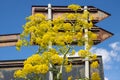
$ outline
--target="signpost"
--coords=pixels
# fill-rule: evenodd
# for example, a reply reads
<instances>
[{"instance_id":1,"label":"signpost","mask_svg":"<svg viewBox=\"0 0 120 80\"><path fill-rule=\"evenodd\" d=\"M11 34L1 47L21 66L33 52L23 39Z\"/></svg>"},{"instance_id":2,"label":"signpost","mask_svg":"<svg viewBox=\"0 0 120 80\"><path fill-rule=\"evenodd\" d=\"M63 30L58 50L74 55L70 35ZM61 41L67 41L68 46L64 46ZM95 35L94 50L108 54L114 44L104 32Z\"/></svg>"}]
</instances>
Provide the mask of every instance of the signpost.
<instances>
[{"instance_id":1,"label":"signpost","mask_svg":"<svg viewBox=\"0 0 120 80\"><path fill-rule=\"evenodd\" d=\"M105 40L113 35L113 34L101 28L95 26L95 22L96 23L110 16L110 14L106 12L92 6L82 6L82 9L79 9L77 12L81 14L83 14L83 11L87 10L91 13L90 14L93 18L92 23L93 21L94 27L90 30L92 31L98 35L98 36L97 40L94 40L94 44L97 44ZM52 13L54 14L50 15L49 14L49 9L47 14L47 7L45 6L32 6L32 15L36 14L37 13L41 13L45 15L49 18L49 17L53 19L57 18L59 16L63 15L65 13L73 13L73 11L71 11L71 10L66 7L68 6L52 6L51 10L52 8ZM90 75L89 66L89 62L88 58L85 58L85 78L88 78L89 80ZM83 36L87 39L85 40L88 40L88 36L87 32L88 34L88 29L83 30L85 31L85 36ZM88 45L88 41L85 41L85 51ZM49 80L52 80L50 77ZM52 77L52 76L53 75L49 76Z\"/></svg>"},{"instance_id":2,"label":"signpost","mask_svg":"<svg viewBox=\"0 0 120 80\"><path fill-rule=\"evenodd\" d=\"M94 45L95 45L102 42L103 41L109 38L113 35L112 33L106 30L96 26L95 23L96 23L110 16L110 14L95 7L91 6L87 6L88 11L89 11L91 16L93 16L93 20L92 20L94 24L93 28L90 30L95 33L96 33L98 37L97 38L96 40L92 40L94 41ZM58 17L59 16L60 16L65 13L72 13L74 12L66 7L68 6L52 6L52 11L51 18L53 19ZM47 10L47 6L32 6L32 15L37 13L41 13L47 16L48 17L49 17L48 14ZM81 14L82 14L84 9L84 6L82 6L82 8L77 11Z\"/></svg>"},{"instance_id":3,"label":"signpost","mask_svg":"<svg viewBox=\"0 0 120 80\"><path fill-rule=\"evenodd\" d=\"M0 47L13 46L15 46L17 41L20 39L20 33L16 33L14 34L10 34L0 35ZM94 27L90 30L95 33L96 33L98 37L97 38L96 40L92 40L94 41L94 45L96 45L111 37L111 36L114 34L104 29L94 25Z\"/></svg>"},{"instance_id":4,"label":"signpost","mask_svg":"<svg viewBox=\"0 0 120 80\"><path fill-rule=\"evenodd\" d=\"M96 33L98 37L97 38L96 40L92 40L94 41L94 45L95 45L102 42L103 41L109 38L113 35L112 33L108 31L96 26L95 23L96 23L110 16L110 14L104 11L92 6L82 6L82 8L78 10L78 13L83 14L84 9L85 10L88 10L89 11L91 16L93 16L93 20L92 21L94 25L95 26L91 29L90 30L95 33ZM68 6L52 6L51 8L51 4L48 4L48 8L47 6L32 6L32 15L37 13L41 13L47 16L49 21L50 20L51 20L58 17L59 16L60 16L64 13L72 13L74 12L66 7ZM18 33L16 34L10 34L4 35L0 35L0 47L11 46L15 46L17 41L20 39L20 34ZM90 75L88 74L90 74L89 69L89 62L87 58L85 60L85 77L88 78L89 78ZM89 30L87 29L85 29L85 34L85 38L88 38L88 34L87 36L86 33L88 33ZM53 75L50 71L50 75L49 80L53 80ZM86 47L88 44L89 43L85 42L85 49L86 51ZM49 47L51 47L50 45Z\"/></svg>"},{"instance_id":5,"label":"signpost","mask_svg":"<svg viewBox=\"0 0 120 80\"><path fill-rule=\"evenodd\" d=\"M16 33L14 34L10 34L0 35L0 47L11 46L15 46L17 41L20 39L20 33Z\"/></svg>"},{"instance_id":6,"label":"signpost","mask_svg":"<svg viewBox=\"0 0 120 80\"><path fill-rule=\"evenodd\" d=\"M88 11L89 11L91 16L93 16L93 23L96 23L110 16L110 14L95 7L91 6L86 6L88 7ZM75 12L67 8L67 6L52 6L52 13L53 11L52 17L53 19L56 18L56 17L61 15L65 13L71 13ZM41 13L46 15L46 17L48 13L47 12L47 6L32 6L32 15L36 13ZM82 14L84 9L84 6L82 6L82 8L77 11L81 14Z\"/></svg>"},{"instance_id":7,"label":"signpost","mask_svg":"<svg viewBox=\"0 0 120 80\"><path fill-rule=\"evenodd\" d=\"M15 46L17 41L20 39L20 33L15 33L17 34L10 34L0 35L0 47L11 46ZM106 18L110 16L110 14L95 7L91 6L87 6L88 8L88 10L93 17L93 22L94 24ZM94 32L98 35L98 36L97 40L94 40L94 43L95 45L102 42L103 41L109 38L113 35L112 33L99 27L97 27L94 25L94 27L90 30ZM73 13L73 11L71 11L71 10L66 7L68 6L52 6L51 12L52 10L51 19L57 18L55 17L62 15L64 13ZM32 6L32 15L36 13L41 13L46 15L47 17L48 15L48 7L46 6ZM83 7L77 11L81 14L82 14L84 9L83 8L85 7L81 6ZM3 39L4 38L6 39Z\"/></svg>"}]
</instances>

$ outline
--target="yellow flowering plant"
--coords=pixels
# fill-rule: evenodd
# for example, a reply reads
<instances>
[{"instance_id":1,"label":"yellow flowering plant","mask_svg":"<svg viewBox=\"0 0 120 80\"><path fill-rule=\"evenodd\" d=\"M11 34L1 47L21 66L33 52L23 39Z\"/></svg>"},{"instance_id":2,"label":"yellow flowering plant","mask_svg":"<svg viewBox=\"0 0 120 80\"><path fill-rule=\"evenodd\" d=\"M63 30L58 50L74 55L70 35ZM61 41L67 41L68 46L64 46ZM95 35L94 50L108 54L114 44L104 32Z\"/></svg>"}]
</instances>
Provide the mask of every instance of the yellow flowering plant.
<instances>
[{"instance_id":1,"label":"yellow flowering plant","mask_svg":"<svg viewBox=\"0 0 120 80\"><path fill-rule=\"evenodd\" d=\"M83 14L80 14L76 11L82 8L78 5L75 4L69 5L68 8L76 12L74 13L66 13L61 16L54 19L52 21L48 20L47 19L45 15L38 13L37 13L26 18L27 21L25 25L23 25L23 29L24 29L20 37L22 38L17 42L16 47L16 49L19 50L22 46L26 46L37 45L38 47L38 51L37 49L36 53L29 57L24 61L24 65L22 69L15 71L14 76L16 80L22 79L27 80L46 80L46 74L50 71L51 73L52 71L54 75L53 80L63 80L62 75L63 68L65 68L66 73L68 73L72 71L72 64L69 60L67 56L68 55L74 55L75 53L75 51L71 45L77 42L77 45L82 47L87 40L88 44L86 50L79 50L78 55L83 58L89 57L90 60L96 60L96 55L91 55L93 54L89 51L93 44L93 40L97 38L97 35L90 31L87 33L89 40L88 40L83 36L85 36L84 29L91 29L93 25L92 22L91 18L89 20L91 22L85 21L89 19L87 18L92 16L90 16L90 15L88 11L84 11ZM91 65L91 67L96 68L98 67L98 63L97 61L93 62ZM92 80L95 80L95 76L98 75L94 73L92 76ZM68 80L72 80L72 76L70 76L69 75ZM53 48L52 45L56 45L57 48ZM58 69L56 65L60 66L59 67ZM30 40L29 38L30 36Z\"/></svg>"}]
</instances>

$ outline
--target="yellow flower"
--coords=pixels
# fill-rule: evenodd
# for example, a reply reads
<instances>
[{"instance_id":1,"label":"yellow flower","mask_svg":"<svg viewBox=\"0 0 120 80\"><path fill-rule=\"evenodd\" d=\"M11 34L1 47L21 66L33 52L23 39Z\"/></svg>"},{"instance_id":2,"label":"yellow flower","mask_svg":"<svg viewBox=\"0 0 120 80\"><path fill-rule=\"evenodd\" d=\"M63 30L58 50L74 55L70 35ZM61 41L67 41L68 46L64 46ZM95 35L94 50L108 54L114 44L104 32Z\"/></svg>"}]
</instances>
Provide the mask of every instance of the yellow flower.
<instances>
[{"instance_id":1,"label":"yellow flower","mask_svg":"<svg viewBox=\"0 0 120 80\"><path fill-rule=\"evenodd\" d=\"M24 61L24 65L29 64L35 65L38 64L44 63L41 56L39 54L35 54L30 57L26 59L28 60Z\"/></svg>"},{"instance_id":2,"label":"yellow flower","mask_svg":"<svg viewBox=\"0 0 120 80\"><path fill-rule=\"evenodd\" d=\"M44 59L49 61L51 58L53 54L54 56L54 53L50 52L43 52L41 56L43 57L41 58L45 58Z\"/></svg>"},{"instance_id":3,"label":"yellow flower","mask_svg":"<svg viewBox=\"0 0 120 80\"><path fill-rule=\"evenodd\" d=\"M93 24L90 20L89 27L90 28L94 27L93 26Z\"/></svg>"},{"instance_id":4,"label":"yellow flower","mask_svg":"<svg viewBox=\"0 0 120 80\"><path fill-rule=\"evenodd\" d=\"M16 70L14 73L14 78L25 78L25 75L23 71L21 70Z\"/></svg>"},{"instance_id":5,"label":"yellow flower","mask_svg":"<svg viewBox=\"0 0 120 80\"><path fill-rule=\"evenodd\" d=\"M42 23L40 24L38 29L41 31L47 31L49 28L49 24L47 23Z\"/></svg>"},{"instance_id":6,"label":"yellow flower","mask_svg":"<svg viewBox=\"0 0 120 80\"><path fill-rule=\"evenodd\" d=\"M23 27L24 28L28 28L35 24L33 21L27 21Z\"/></svg>"},{"instance_id":7,"label":"yellow flower","mask_svg":"<svg viewBox=\"0 0 120 80\"><path fill-rule=\"evenodd\" d=\"M98 68L99 64L98 65L98 61L94 61L93 63L92 61L91 67L94 68Z\"/></svg>"},{"instance_id":8,"label":"yellow flower","mask_svg":"<svg viewBox=\"0 0 120 80\"><path fill-rule=\"evenodd\" d=\"M94 18L91 14L89 17L90 21L94 20Z\"/></svg>"},{"instance_id":9,"label":"yellow flower","mask_svg":"<svg viewBox=\"0 0 120 80\"><path fill-rule=\"evenodd\" d=\"M92 40L96 40L97 38L97 34L93 33L91 36Z\"/></svg>"},{"instance_id":10,"label":"yellow flower","mask_svg":"<svg viewBox=\"0 0 120 80\"><path fill-rule=\"evenodd\" d=\"M81 30L81 26L79 25L75 25L75 31L80 31ZM80 22L80 24L81 24L81 23Z\"/></svg>"},{"instance_id":11,"label":"yellow flower","mask_svg":"<svg viewBox=\"0 0 120 80\"><path fill-rule=\"evenodd\" d=\"M65 60L64 58L64 65L68 65L68 58L67 56Z\"/></svg>"},{"instance_id":12,"label":"yellow flower","mask_svg":"<svg viewBox=\"0 0 120 80\"><path fill-rule=\"evenodd\" d=\"M31 26L29 29L30 32L33 32L38 29L34 26Z\"/></svg>"},{"instance_id":13,"label":"yellow flower","mask_svg":"<svg viewBox=\"0 0 120 80\"><path fill-rule=\"evenodd\" d=\"M25 35L23 36L27 36L29 32L29 28L25 27L24 30Z\"/></svg>"},{"instance_id":14,"label":"yellow flower","mask_svg":"<svg viewBox=\"0 0 120 80\"><path fill-rule=\"evenodd\" d=\"M96 72L92 73L92 75L91 80L101 80L100 75Z\"/></svg>"},{"instance_id":15,"label":"yellow flower","mask_svg":"<svg viewBox=\"0 0 120 80\"><path fill-rule=\"evenodd\" d=\"M53 19L53 23L54 25L64 23L64 19L60 16L57 17Z\"/></svg>"},{"instance_id":16,"label":"yellow flower","mask_svg":"<svg viewBox=\"0 0 120 80\"><path fill-rule=\"evenodd\" d=\"M76 11L81 8L79 5L75 4L72 4L67 7L74 11Z\"/></svg>"},{"instance_id":17,"label":"yellow flower","mask_svg":"<svg viewBox=\"0 0 120 80\"><path fill-rule=\"evenodd\" d=\"M58 32L59 28L57 25L54 25L53 30L56 32Z\"/></svg>"},{"instance_id":18,"label":"yellow flower","mask_svg":"<svg viewBox=\"0 0 120 80\"><path fill-rule=\"evenodd\" d=\"M72 36L68 35L66 35L65 38L65 42L67 43L71 43L73 39Z\"/></svg>"},{"instance_id":19,"label":"yellow flower","mask_svg":"<svg viewBox=\"0 0 120 80\"><path fill-rule=\"evenodd\" d=\"M46 64L42 64L40 65L35 65L34 70L35 68L35 72L33 73L42 74L46 74L48 72L49 68Z\"/></svg>"},{"instance_id":20,"label":"yellow flower","mask_svg":"<svg viewBox=\"0 0 120 80\"><path fill-rule=\"evenodd\" d=\"M92 60L96 60L97 59L97 55L95 54L93 54L91 58Z\"/></svg>"},{"instance_id":21,"label":"yellow flower","mask_svg":"<svg viewBox=\"0 0 120 80\"><path fill-rule=\"evenodd\" d=\"M33 68L34 72L32 73L39 74L41 72L36 68L39 68L39 65L34 65Z\"/></svg>"},{"instance_id":22,"label":"yellow flower","mask_svg":"<svg viewBox=\"0 0 120 80\"><path fill-rule=\"evenodd\" d=\"M69 20L74 20L75 19L75 15L71 13L69 14L65 17Z\"/></svg>"},{"instance_id":23,"label":"yellow flower","mask_svg":"<svg viewBox=\"0 0 120 80\"><path fill-rule=\"evenodd\" d=\"M57 45L64 46L65 45L64 40L65 42L64 37L65 36L59 36L61 35L57 36L55 41Z\"/></svg>"},{"instance_id":24,"label":"yellow flower","mask_svg":"<svg viewBox=\"0 0 120 80\"><path fill-rule=\"evenodd\" d=\"M36 38L36 42L39 46L40 45L42 41L43 40L39 37Z\"/></svg>"},{"instance_id":25,"label":"yellow flower","mask_svg":"<svg viewBox=\"0 0 120 80\"><path fill-rule=\"evenodd\" d=\"M94 41L89 41L89 42L86 46L86 50L90 50L92 46L93 42Z\"/></svg>"},{"instance_id":26,"label":"yellow flower","mask_svg":"<svg viewBox=\"0 0 120 80\"><path fill-rule=\"evenodd\" d=\"M72 53L73 56L75 54L75 50L72 50L71 54Z\"/></svg>"},{"instance_id":27,"label":"yellow flower","mask_svg":"<svg viewBox=\"0 0 120 80\"><path fill-rule=\"evenodd\" d=\"M57 54L59 53L55 50L57 49L52 48L48 51L55 54Z\"/></svg>"},{"instance_id":28,"label":"yellow flower","mask_svg":"<svg viewBox=\"0 0 120 80\"><path fill-rule=\"evenodd\" d=\"M82 33L80 32L78 32L76 36L78 41L79 40L82 38Z\"/></svg>"},{"instance_id":29,"label":"yellow flower","mask_svg":"<svg viewBox=\"0 0 120 80\"><path fill-rule=\"evenodd\" d=\"M71 30L72 28L71 24L69 23L65 23L63 26L65 30Z\"/></svg>"},{"instance_id":30,"label":"yellow flower","mask_svg":"<svg viewBox=\"0 0 120 80\"><path fill-rule=\"evenodd\" d=\"M38 13L37 13L29 17L27 18L32 21L39 22L46 19L45 15Z\"/></svg>"},{"instance_id":31,"label":"yellow flower","mask_svg":"<svg viewBox=\"0 0 120 80\"><path fill-rule=\"evenodd\" d=\"M42 62L42 58L39 54L36 54L32 55L31 59L32 57L32 64L34 65L44 63Z\"/></svg>"},{"instance_id":32,"label":"yellow flower","mask_svg":"<svg viewBox=\"0 0 120 80\"><path fill-rule=\"evenodd\" d=\"M46 42L42 40L41 44L39 45L43 48L46 48L48 46L48 42Z\"/></svg>"},{"instance_id":33,"label":"yellow flower","mask_svg":"<svg viewBox=\"0 0 120 80\"><path fill-rule=\"evenodd\" d=\"M83 21L83 27L85 28L89 28L89 23L85 21Z\"/></svg>"},{"instance_id":34,"label":"yellow flower","mask_svg":"<svg viewBox=\"0 0 120 80\"><path fill-rule=\"evenodd\" d=\"M61 58L58 54L54 54L53 56L52 54L51 60L53 64L62 64L62 56Z\"/></svg>"},{"instance_id":35,"label":"yellow flower","mask_svg":"<svg viewBox=\"0 0 120 80\"><path fill-rule=\"evenodd\" d=\"M82 15L82 18L86 20L87 20L89 16L89 12L88 11L84 11Z\"/></svg>"},{"instance_id":36,"label":"yellow flower","mask_svg":"<svg viewBox=\"0 0 120 80\"><path fill-rule=\"evenodd\" d=\"M18 40L16 44L17 47L21 47L22 45L22 40Z\"/></svg>"},{"instance_id":37,"label":"yellow flower","mask_svg":"<svg viewBox=\"0 0 120 80\"><path fill-rule=\"evenodd\" d=\"M23 71L27 74L34 72L33 67L31 64L25 64L23 68Z\"/></svg>"},{"instance_id":38,"label":"yellow flower","mask_svg":"<svg viewBox=\"0 0 120 80\"><path fill-rule=\"evenodd\" d=\"M97 38L97 34L94 33L90 31L88 33L89 39L94 40L98 39Z\"/></svg>"},{"instance_id":39,"label":"yellow flower","mask_svg":"<svg viewBox=\"0 0 120 80\"><path fill-rule=\"evenodd\" d=\"M65 66L65 71L68 73L72 71L72 64L68 65Z\"/></svg>"},{"instance_id":40,"label":"yellow flower","mask_svg":"<svg viewBox=\"0 0 120 80\"><path fill-rule=\"evenodd\" d=\"M36 18L37 20L38 17L42 19L42 20L46 20L44 19L46 18L44 14L43 14L38 13L34 15Z\"/></svg>"},{"instance_id":41,"label":"yellow flower","mask_svg":"<svg viewBox=\"0 0 120 80\"><path fill-rule=\"evenodd\" d=\"M72 80L72 76L70 76L69 75L68 80Z\"/></svg>"},{"instance_id":42,"label":"yellow flower","mask_svg":"<svg viewBox=\"0 0 120 80\"><path fill-rule=\"evenodd\" d=\"M19 51L21 47L23 42L21 41L23 40L18 40L16 44L16 49Z\"/></svg>"},{"instance_id":43,"label":"yellow flower","mask_svg":"<svg viewBox=\"0 0 120 80\"><path fill-rule=\"evenodd\" d=\"M50 39L51 35L50 37L50 34L46 34L48 33L44 34L42 38L43 40L42 41L46 43L48 43Z\"/></svg>"},{"instance_id":44,"label":"yellow flower","mask_svg":"<svg viewBox=\"0 0 120 80\"><path fill-rule=\"evenodd\" d=\"M85 50L79 50L78 55L81 57L85 57L89 55L89 52Z\"/></svg>"}]
</instances>

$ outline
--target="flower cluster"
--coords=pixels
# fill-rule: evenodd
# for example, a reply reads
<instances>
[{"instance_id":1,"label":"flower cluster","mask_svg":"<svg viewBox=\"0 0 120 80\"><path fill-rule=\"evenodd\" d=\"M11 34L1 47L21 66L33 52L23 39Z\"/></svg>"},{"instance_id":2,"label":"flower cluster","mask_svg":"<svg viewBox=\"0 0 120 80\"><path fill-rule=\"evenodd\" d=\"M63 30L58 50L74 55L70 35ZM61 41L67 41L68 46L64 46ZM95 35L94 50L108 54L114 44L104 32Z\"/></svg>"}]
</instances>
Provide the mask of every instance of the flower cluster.
<instances>
[{"instance_id":1,"label":"flower cluster","mask_svg":"<svg viewBox=\"0 0 120 80\"><path fill-rule=\"evenodd\" d=\"M97 55L96 54L92 54L94 55L91 55L91 61L92 59L91 65L90 65L93 70L92 75L91 77L93 77L90 79L95 80L101 80L98 72L96 72L96 68L97 70L99 68L99 64L97 59Z\"/></svg>"},{"instance_id":2,"label":"flower cluster","mask_svg":"<svg viewBox=\"0 0 120 80\"><path fill-rule=\"evenodd\" d=\"M72 4L67 7L74 11L76 11L81 8L80 6L75 4Z\"/></svg>"},{"instance_id":3,"label":"flower cluster","mask_svg":"<svg viewBox=\"0 0 120 80\"><path fill-rule=\"evenodd\" d=\"M78 53L79 56L84 58L90 55L90 53L86 50L80 50Z\"/></svg>"},{"instance_id":4,"label":"flower cluster","mask_svg":"<svg viewBox=\"0 0 120 80\"><path fill-rule=\"evenodd\" d=\"M67 73L71 72L72 68L72 64L67 65L65 66L65 70Z\"/></svg>"},{"instance_id":5,"label":"flower cluster","mask_svg":"<svg viewBox=\"0 0 120 80\"><path fill-rule=\"evenodd\" d=\"M23 46L27 46L36 45L38 46L38 50L35 54L30 57L26 58L28 59L24 61L24 67L20 70L15 71L14 76L16 78L25 78L23 79L29 78L33 80L40 80L42 79L41 76L46 74L49 72L47 71L52 71L58 77L54 77L56 78L56 80L60 79L62 72L64 66L66 72L69 73L71 70L72 72L72 62L71 64L67 56L68 55L73 55L75 54L75 50L70 46L73 44L80 46L82 46L87 42L86 50L79 50L78 55L83 58L89 57L88 58L93 61L91 65L92 68L98 68L98 62L93 60L96 60L97 56L95 55L91 55L93 54L89 51L93 44L93 40L97 39L97 35L94 33L90 31L91 28L93 27L92 18L90 14L87 10L83 11L83 14L80 14L76 11L82 8L78 5L72 4L73 5L69 5L68 8L76 12L74 13L66 13L61 16L57 17L50 21L51 20L47 20L46 16L44 14L38 13L32 15L26 18L27 21L25 25L23 25L23 29L24 29L20 37L21 37L20 41L19 39L16 45L16 49L19 50ZM99 80L98 77L99 77L98 74L96 73L95 72L92 76L92 80ZM72 76L71 76L67 78L69 79L67 80L72 80ZM85 33L84 29L85 29L89 30L87 33ZM52 48L52 45L56 45L56 48ZM59 69L55 66L57 65L61 67ZM89 39L86 39L85 34L86 36L87 34ZM36 79L33 79L34 76L37 76ZM59 55L63 54L62 55L62 56ZM88 20L89 17L89 22ZM97 77L94 76L96 76L97 74Z\"/></svg>"},{"instance_id":6,"label":"flower cluster","mask_svg":"<svg viewBox=\"0 0 120 80\"><path fill-rule=\"evenodd\" d=\"M81 15L76 12L77 13L67 13L63 14L63 16L58 17L54 19L52 20L54 21L49 21L47 20L45 15L38 13L37 13L26 18L27 20L26 24L23 27L24 30L23 31L21 35L21 40L18 41L16 45L17 50L20 50L20 47L25 45L26 46L36 44L40 46L41 47L45 48L49 45L49 41L50 42L59 46L63 46L67 44L72 44L74 41L78 43L79 46L83 45L85 41L84 36L84 30L82 29L88 28L86 29L91 29L93 27L92 20L91 18L89 21L86 21L89 15L91 16L88 11L84 11L83 15L82 13ZM89 44L90 48L93 42L91 42L97 38L97 35L90 31L88 32L89 40ZM76 11L77 10L81 7L80 6L73 4L67 7L69 8ZM29 38L30 36L30 40ZM73 20L75 21L72 21Z\"/></svg>"},{"instance_id":7,"label":"flower cluster","mask_svg":"<svg viewBox=\"0 0 120 80\"><path fill-rule=\"evenodd\" d=\"M99 66L98 61L94 61L93 63L92 61L91 67L94 68L98 68L98 64Z\"/></svg>"},{"instance_id":8,"label":"flower cluster","mask_svg":"<svg viewBox=\"0 0 120 80\"><path fill-rule=\"evenodd\" d=\"M94 80L101 80L99 74L96 72L95 71L92 75L91 79Z\"/></svg>"},{"instance_id":9,"label":"flower cluster","mask_svg":"<svg viewBox=\"0 0 120 80\"><path fill-rule=\"evenodd\" d=\"M72 80L72 76L70 76L69 75L68 80Z\"/></svg>"},{"instance_id":10,"label":"flower cluster","mask_svg":"<svg viewBox=\"0 0 120 80\"><path fill-rule=\"evenodd\" d=\"M25 73L24 75L22 70L18 70L14 72L14 77L17 78L17 77L21 78L25 78Z\"/></svg>"},{"instance_id":11,"label":"flower cluster","mask_svg":"<svg viewBox=\"0 0 120 80\"><path fill-rule=\"evenodd\" d=\"M22 47L22 42L23 41L19 40L18 41L16 44L17 47L15 48L18 50L20 50L21 45Z\"/></svg>"},{"instance_id":12,"label":"flower cluster","mask_svg":"<svg viewBox=\"0 0 120 80\"><path fill-rule=\"evenodd\" d=\"M23 69L15 71L14 76L16 78L25 78L31 74L37 75L38 74L45 74L49 71L49 67L47 62L49 61L44 60L44 58L38 54L35 54L33 55L26 60L24 61L24 65ZM21 76L21 74L22 74L22 75Z\"/></svg>"},{"instance_id":13,"label":"flower cluster","mask_svg":"<svg viewBox=\"0 0 120 80\"><path fill-rule=\"evenodd\" d=\"M61 65L63 60L64 59L57 54L55 54L51 57L51 61L54 65L55 64Z\"/></svg>"}]
</instances>

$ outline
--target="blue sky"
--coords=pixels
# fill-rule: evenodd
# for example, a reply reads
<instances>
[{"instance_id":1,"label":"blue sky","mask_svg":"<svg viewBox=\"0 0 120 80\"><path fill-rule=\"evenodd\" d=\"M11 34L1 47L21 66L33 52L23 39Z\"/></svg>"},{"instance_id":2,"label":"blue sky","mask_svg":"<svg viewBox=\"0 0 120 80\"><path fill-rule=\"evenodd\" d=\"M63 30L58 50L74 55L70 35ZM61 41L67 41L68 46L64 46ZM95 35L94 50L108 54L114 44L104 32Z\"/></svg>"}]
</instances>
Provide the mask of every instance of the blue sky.
<instances>
[{"instance_id":1,"label":"blue sky","mask_svg":"<svg viewBox=\"0 0 120 80\"><path fill-rule=\"evenodd\" d=\"M25 24L25 17L31 15L31 6L34 5L46 5L49 3L51 3L53 5L66 6L73 3L78 4L84 6L88 5L89 6L94 6L111 14L111 16L100 22L96 24L98 26L115 34L114 35L114 36L95 46L94 45L91 51L103 56L104 70L105 76L105 80L120 80L119 73L120 75L120 33L119 29L120 31L119 25L120 27L120 8L119 10L120 5L120 1L118 0L1 0L0 3L0 34L6 34L17 33L21 33L22 31L22 25ZM15 47L14 46L12 47L4 47L0 48L0 60L9 60L20 59L24 59L31 55L35 52L34 48L30 47L29 48L23 47L21 51L16 51Z\"/></svg>"}]
</instances>

